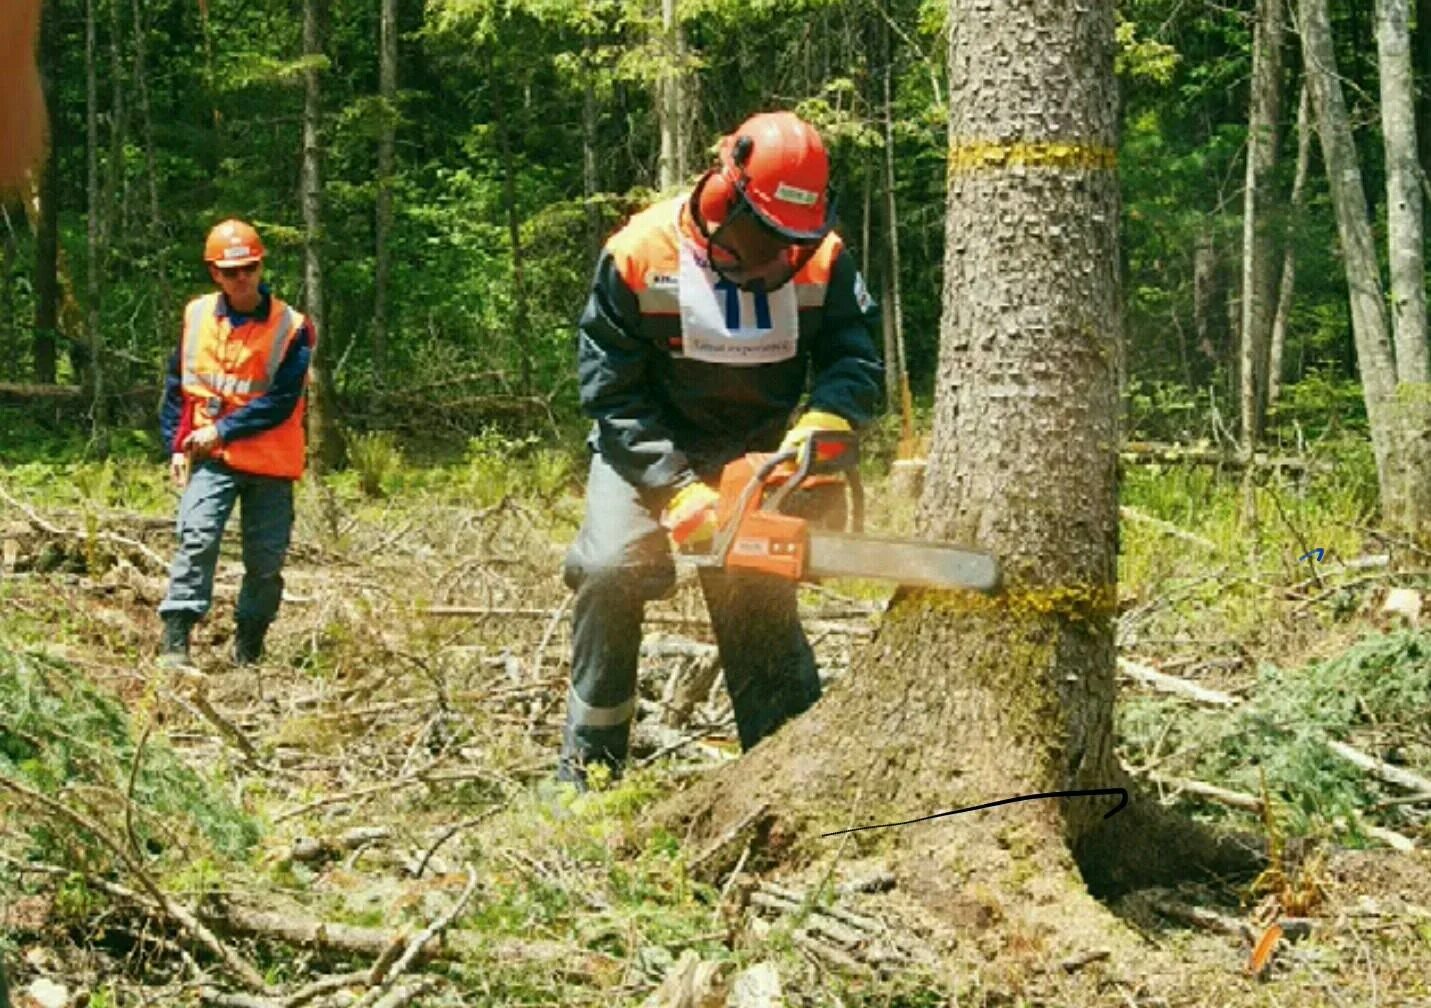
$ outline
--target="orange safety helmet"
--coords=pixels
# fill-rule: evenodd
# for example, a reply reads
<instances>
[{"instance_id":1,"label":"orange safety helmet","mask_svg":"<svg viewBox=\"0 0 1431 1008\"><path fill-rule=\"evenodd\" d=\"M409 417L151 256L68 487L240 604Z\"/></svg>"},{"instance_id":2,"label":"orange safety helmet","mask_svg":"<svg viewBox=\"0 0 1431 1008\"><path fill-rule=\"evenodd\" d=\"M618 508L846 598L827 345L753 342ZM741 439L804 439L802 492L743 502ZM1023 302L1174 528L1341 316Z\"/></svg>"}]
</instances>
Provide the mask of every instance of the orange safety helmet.
<instances>
[{"instance_id":1,"label":"orange safety helmet","mask_svg":"<svg viewBox=\"0 0 1431 1008\"><path fill-rule=\"evenodd\" d=\"M829 168L827 151L815 128L789 111L754 114L720 143L719 162L697 185L693 202L697 211L697 224L705 233L707 226L724 222L735 213L747 207L761 223L789 244L817 245L834 226L834 201L828 189Z\"/></svg>"},{"instance_id":2,"label":"orange safety helmet","mask_svg":"<svg viewBox=\"0 0 1431 1008\"><path fill-rule=\"evenodd\" d=\"M241 220L229 219L218 224L209 233L205 241L204 260L216 266L236 266L261 261L265 253L262 242L254 228Z\"/></svg>"}]
</instances>

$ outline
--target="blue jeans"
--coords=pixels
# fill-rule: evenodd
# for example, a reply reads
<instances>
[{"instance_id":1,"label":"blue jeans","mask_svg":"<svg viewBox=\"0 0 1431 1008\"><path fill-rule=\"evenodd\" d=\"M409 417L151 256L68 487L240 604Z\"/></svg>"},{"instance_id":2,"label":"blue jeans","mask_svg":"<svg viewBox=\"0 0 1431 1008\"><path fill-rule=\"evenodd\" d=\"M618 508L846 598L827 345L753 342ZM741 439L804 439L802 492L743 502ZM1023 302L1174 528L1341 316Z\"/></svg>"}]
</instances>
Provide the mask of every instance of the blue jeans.
<instances>
[{"instance_id":1,"label":"blue jeans","mask_svg":"<svg viewBox=\"0 0 1431 1008\"><path fill-rule=\"evenodd\" d=\"M180 503L177 524L178 547L171 566L168 592L159 607L159 614L186 613L197 619L210 609L214 576L224 529L236 502L240 503L244 575L237 602L236 619L267 624L275 617L282 597L283 581L281 572L290 541L293 518L293 480L241 473L216 460L195 464Z\"/></svg>"},{"instance_id":2,"label":"blue jeans","mask_svg":"<svg viewBox=\"0 0 1431 1008\"><path fill-rule=\"evenodd\" d=\"M559 772L561 780L581 780L583 763L600 761L619 769L627 755L629 735L636 708L637 674L644 603L668 594L676 580L666 532L660 527L654 502L619 476L599 454L593 454L587 487L585 520L565 560L564 581L574 590L572 671ZM773 576L701 569L699 578L714 632L743 750L751 747L818 700L821 690L814 657L799 621L796 584Z\"/></svg>"}]
</instances>

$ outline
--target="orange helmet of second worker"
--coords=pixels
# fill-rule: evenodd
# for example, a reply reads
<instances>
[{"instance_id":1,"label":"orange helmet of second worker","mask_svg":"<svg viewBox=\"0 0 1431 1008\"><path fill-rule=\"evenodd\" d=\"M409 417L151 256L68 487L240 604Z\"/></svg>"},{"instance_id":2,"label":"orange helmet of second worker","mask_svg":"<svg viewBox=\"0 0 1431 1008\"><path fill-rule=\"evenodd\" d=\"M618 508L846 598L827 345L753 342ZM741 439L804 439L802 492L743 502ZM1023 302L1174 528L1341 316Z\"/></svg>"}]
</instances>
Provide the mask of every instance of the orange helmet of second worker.
<instances>
[{"instance_id":1,"label":"orange helmet of second worker","mask_svg":"<svg viewBox=\"0 0 1431 1008\"><path fill-rule=\"evenodd\" d=\"M216 266L233 266L249 264L262 260L265 251L258 234L252 226L240 220L230 219L217 224L209 233L205 243L204 260Z\"/></svg>"}]
</instances>

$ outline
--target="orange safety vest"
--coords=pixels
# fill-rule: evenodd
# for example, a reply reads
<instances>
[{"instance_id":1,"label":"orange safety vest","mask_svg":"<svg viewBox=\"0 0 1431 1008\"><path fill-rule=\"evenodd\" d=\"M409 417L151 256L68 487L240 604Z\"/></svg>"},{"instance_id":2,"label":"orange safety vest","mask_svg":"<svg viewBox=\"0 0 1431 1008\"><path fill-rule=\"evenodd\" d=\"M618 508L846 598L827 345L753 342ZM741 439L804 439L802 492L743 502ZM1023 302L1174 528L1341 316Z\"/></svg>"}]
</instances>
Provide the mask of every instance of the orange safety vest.
<instances>
[{"instance_id":1,"label":"orange safety vest","mask_svg":"<svg viewBox=\"0 0 1431 1008\"><path fill-rule=\"evenodd\" d=\"M235 329L226 314L219 314L218 293L198 297L187 305L181 355L182 387L192 429L207 427L268 392L290 346L305 324L304 316L277 298L271 298L268 319L253 319ZM300 398L292 414L276 427L226 444L214 455L235 470L251 474L296 479L302 475L305 459L304 419L306 395Z\"/></svg>"}]
</instances>

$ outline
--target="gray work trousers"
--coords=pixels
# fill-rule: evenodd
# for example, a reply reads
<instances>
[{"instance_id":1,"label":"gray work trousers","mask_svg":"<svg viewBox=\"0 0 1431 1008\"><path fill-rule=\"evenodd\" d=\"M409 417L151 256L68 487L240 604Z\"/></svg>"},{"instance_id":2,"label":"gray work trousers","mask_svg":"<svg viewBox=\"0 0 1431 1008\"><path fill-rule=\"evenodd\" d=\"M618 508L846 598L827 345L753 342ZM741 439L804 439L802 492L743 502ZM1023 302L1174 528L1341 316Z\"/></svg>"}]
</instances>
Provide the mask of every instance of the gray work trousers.
<instances>
[{"instance_id":1,"label":"gray work trousers","mask_svg":"<svg viewBox=\"0 0 1431 1008\"><path fill-rule=\"evenodd\" d=\"M572 673L558 775L562 780L584 781L584 764L601 761L618 772L626 759L631 725L636 711L637 671L644 603L668 595L676 580L666 531L659 526L658 510L648 494L626 482L595 452L590 466L584 523L565 560L565 583L574 590ZM701 569L699 576L717 643L742 748L747 750L819 699L821 689L813 654L798 619L796 584L772 576Z\"/></svg>"},{"instance_id":2,"label":"gray work trousers","mask_svg":"<svg viewBox=\"0 0 1431 1008\"><path fill-rule=\"evenodd\" d=\"M158 613L187 613L196 619L210 610L213 582L225 526L236 502L240 505L244 574L237 601L236 619L268 624L277 614L283 590L282 569L292 534L294 480L241 473L218 461L205 461L194 466L180 502L177 523L178 546L172 562L168 590Z\"/></svg>"}]
</instances>

